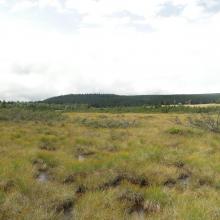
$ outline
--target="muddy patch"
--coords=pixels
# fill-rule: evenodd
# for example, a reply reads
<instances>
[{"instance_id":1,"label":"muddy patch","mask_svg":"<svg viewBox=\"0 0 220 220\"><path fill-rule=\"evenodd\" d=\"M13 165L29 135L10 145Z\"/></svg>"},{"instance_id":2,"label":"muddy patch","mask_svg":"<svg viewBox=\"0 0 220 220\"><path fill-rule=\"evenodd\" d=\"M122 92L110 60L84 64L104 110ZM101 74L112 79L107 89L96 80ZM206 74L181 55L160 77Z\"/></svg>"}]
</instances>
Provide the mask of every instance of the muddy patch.
<instances>
[{"instance_id":1,"label":"muddy patch","mask_svg":"<svg viewBox=\"0 0 220 220\"><path fill-rule=\"evenodd\" d=\"M76 190L75 193L80 196L81 195L86 193L87 189L84 185L79 185Z\"/></svg>"},{"instance_id":2,"label":"muddy patch","mask_svg":"<svg viewBox=\"0 0 220 220\"><path fill-rule=\"evenodd\" d=\"M203 177L205 178L200 178L198 181L198 182L200 186L208 186L212 185L213 181L209 178L207 178Z\"/></svg>"},{"instance_id":3,"label":"muddy patch","mask_svg":"<svg viewBox=\"0 0 220 220\"><path fill-rule=\"evenodd\" d=\"M50 151L56 151L57 149L55 146L43 145L39 147L41 150Z\"/></svg>"},{"instance_id":4,"label":"muddy patch","mask_svg":"<svg viewBox=\"0 0 220 220\"><path fill-rule=\"evenodd\" d=\"M112 179L107 182L106 182L98 187L98 189L103 190L107 189L111 187L117 187L119 184L120 186L120 184L123 179L123 177L121 176L116 176L116 177Z\"/></svg>"},{"instance_id":5,"label":"muddy patch","mask_svg":"<svg viewBox=\"0 0 220 220\"><path fill-rule=\"evenodd\" d=\"M37 159L33 161L33 163L35 167L36 171L34 176L37 181L43 183L44 183L48 182L51 178L51 172L50 172L48 167L46 163L41 159Z\"/></svg>"},{"instance_id":6,"label":"muddy patch","mask_svg":"<svg viewBox=\"0 0 220 220\"><path fill-rule=\"evenodd\" d=\"M172 178L168 178L163 184L165 186L170 188L175 186L177 182L176 180Z\"/></svg>"},{"instance_id":7,"label":"muddy patch","mask_svg":"<svg viewBox=\"0 0 220 220\"><path fill-rule=\"evenodd\" d=\"M148 214L159 212L161 209L159 204L152 201L146 201L141 193L134 192L130 190L126 190L120 194L118 198L125 206L127 212L133 216L131 217L137 217L137 219L146 219L145 216L146 215L150 215Z\"/></svg>"},{"instance_id":8,"label":"muddy patch","mask_svg":"<svg viewBox=\"0 0 220 220\"><path fill-rule=\"evenodd\" d=\"M67 199L67 200L60 202L56 207L56 213L64 215L62 216L64 217L60 219L64 220L69 220L73 219L72 210L73 212L74 200L72 199Z\"/></svg>"},{"instance_id":9,"label":"muddy patch","mask_svg":"<svg viewBox=\"0 0 220 220\"><path fill-rule=\"evenodd\" d=\"M168 178L163 184L164 186L172 188L173 187L177 185L177 184L185 186L187 186L189 183L191 175L191 173L185 172L181 173L177 178Z\"/></svg>"},{"instance_id":10,"label":"muddy patch","mask_svg":"<svg viewBox=\"0 0 220 220\"><path fill-rule=\"evenodd\" d=\"M130 183L135 185L139 185L140 187L149 186L149 182L147 178L145 177L139 176L141 177L130 175L132 174L121 174L123 175L118 175L112 179L107 182L103 184L98 187L100 190L104 190L109 188L112 187L116 187L121 184L122 181L126 181Z\"/></svg>"},{"instance_id":11,"label":"muddy patch","mask_svg":"<svg viewBox=\"0 0 220 220\"><path fill-rule=\"evenodd\" d=\"M132 184L137 185L141 186L139 187L149 186L149 182L147 178L143 177L128 176L124 179L126 180Z\"/></svg>"}]
</instances>

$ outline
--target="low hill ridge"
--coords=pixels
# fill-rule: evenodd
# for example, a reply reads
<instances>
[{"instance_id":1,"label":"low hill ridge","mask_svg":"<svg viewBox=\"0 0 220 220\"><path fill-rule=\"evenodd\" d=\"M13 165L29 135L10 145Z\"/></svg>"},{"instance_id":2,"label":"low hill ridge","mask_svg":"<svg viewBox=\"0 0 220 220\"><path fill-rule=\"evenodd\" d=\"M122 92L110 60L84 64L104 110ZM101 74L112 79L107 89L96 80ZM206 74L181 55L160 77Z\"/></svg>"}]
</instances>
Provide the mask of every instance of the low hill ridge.
<instances>
[{"instance_id":1,"label":"low hill ridge","mask_svg":"<svg viewBox=\"0 0 220 220\"><path fill-rule=\"evenodd\" d=\"M215 93L211 94L191 94L157 95L126 95L104 94L72 94L53 97L47 99L43 101L44 103L55 104L84 104L95 107L109 107L132 106L155 105L160 105L183 104L201 104L216 103L220 103L220 93Z\"/></svg>"}]
</instances>

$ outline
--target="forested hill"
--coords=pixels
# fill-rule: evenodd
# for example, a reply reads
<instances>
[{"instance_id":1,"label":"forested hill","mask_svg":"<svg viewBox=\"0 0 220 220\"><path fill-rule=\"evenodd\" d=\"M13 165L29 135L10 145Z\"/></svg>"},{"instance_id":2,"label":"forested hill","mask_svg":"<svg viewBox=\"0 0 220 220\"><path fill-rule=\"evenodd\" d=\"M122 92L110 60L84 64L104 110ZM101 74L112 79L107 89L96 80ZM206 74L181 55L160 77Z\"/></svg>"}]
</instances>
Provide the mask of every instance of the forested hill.
<instances>
[{"instance_id":1,"label":"forested hill","mask_svg":"<svg viewBox=\"0 0 220 220\"><path fill-rule=\"evenodd\" d=\"M168 95L138 95L130 96L107 94L73 94L54 97L47 99L43 101L44 103L57 104L87 104L88 106L99 107L105 107L128 106L133 106L154 105L158 105L181 104L199 104L216 103L220 103L220 93L218 94L202 94Z\"/></svg>"}]
</instances>

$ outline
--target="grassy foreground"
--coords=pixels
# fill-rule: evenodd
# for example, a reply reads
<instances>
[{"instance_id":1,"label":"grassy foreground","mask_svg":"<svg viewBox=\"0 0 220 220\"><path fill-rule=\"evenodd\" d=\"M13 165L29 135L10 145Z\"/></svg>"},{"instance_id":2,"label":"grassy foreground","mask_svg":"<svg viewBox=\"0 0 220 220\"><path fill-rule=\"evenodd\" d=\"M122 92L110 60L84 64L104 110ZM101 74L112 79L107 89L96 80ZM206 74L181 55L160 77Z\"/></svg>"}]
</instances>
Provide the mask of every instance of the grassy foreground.
<instances>
[{"instance_id":1,"label":"grassy foreground","mask_svg":"<svg viewBox=\"0 0 220 220\"><path fill-rule=\"evenodd\" d=\"M188 126L187 120L188 114L113 114L95 113L66 113L66 117L55 120L52 116L51 120L35 120L18 117L18 120L12 120L8 117L0 119L0 219L5 220L44 220L68 219L87 220L118 220L122 219L177 220L220 220L220 135Z\"/></svg>"}]
</instances>

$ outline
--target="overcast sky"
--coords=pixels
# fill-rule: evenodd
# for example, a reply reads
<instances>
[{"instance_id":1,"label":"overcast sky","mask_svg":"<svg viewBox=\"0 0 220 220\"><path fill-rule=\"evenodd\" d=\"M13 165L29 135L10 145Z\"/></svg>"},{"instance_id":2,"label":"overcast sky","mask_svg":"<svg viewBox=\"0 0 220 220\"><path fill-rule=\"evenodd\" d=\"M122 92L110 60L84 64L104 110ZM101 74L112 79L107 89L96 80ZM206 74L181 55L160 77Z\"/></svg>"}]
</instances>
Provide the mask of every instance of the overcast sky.
<instances>
[{"instance_id":1,"label":"overcast sky","mask_svg":"<svg viewBox=\"0 0 220 220\"><path fill-rule=\"evenodd\" d=\"M151 94L190 93L220 92L220 0L89 0L0 0L0 99L11 100L40 100L52 96L71 93L104 93L127 94Z\"/></svg>"}]
</instances>

